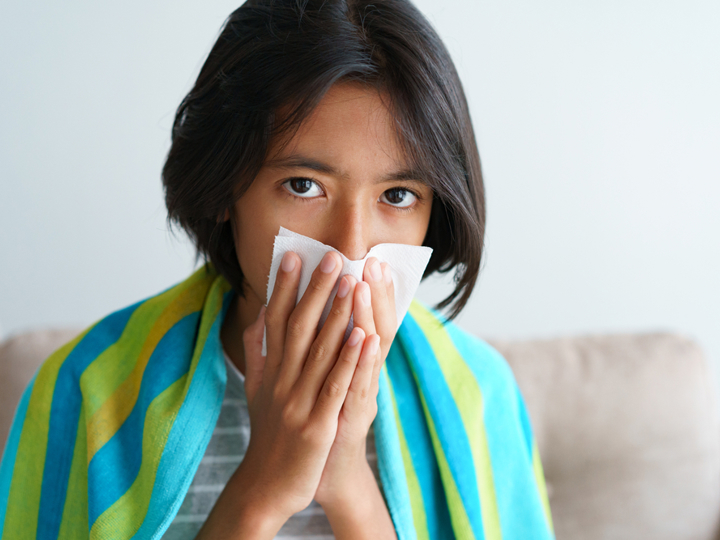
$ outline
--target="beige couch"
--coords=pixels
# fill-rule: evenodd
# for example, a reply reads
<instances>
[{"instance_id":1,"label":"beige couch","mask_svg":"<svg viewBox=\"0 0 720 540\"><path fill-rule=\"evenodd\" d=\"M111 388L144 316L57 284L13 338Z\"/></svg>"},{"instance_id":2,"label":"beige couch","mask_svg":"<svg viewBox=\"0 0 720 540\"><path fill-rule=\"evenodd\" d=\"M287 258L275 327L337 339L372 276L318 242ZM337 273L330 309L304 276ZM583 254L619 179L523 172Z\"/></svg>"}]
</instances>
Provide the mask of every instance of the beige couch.
<instances>
[{"instance_id":1,"label":"beige couch","mask_svg":"<svg viewBox=\"0 0 720 540\"><path fill-rule=\"evenodd\" d=\"M720 430L716 390L709 367L698 346L682 336L666 333L592 336L530 341L490 341L510 362L526 401L543 461L558 540L720 540ZM54 330L19 335L0 343L0 446L4 444L15 407L28 381L46 355L75 335L75 330Z\"/></svg>"}]
</instances>

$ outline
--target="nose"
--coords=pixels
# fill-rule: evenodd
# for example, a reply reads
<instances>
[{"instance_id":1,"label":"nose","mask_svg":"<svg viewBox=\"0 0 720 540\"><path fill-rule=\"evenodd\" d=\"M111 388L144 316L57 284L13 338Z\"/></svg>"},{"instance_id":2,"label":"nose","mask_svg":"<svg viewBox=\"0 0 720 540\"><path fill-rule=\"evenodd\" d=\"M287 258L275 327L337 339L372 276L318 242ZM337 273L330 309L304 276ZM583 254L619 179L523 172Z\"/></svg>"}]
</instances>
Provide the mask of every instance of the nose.
<instances>
[{"instance_id":1,"label":"nose","mask_svg":"<svg viewBox=\"0 0 720 540\"><path fill-rule=\"evenodd\" d=\"M350 260L362 260L373 245L372 228L369 216L358 207L344 207L335 212L325 227L325 239L323 243L331 246L339 251Z\"/></svg>"}]
</instances>

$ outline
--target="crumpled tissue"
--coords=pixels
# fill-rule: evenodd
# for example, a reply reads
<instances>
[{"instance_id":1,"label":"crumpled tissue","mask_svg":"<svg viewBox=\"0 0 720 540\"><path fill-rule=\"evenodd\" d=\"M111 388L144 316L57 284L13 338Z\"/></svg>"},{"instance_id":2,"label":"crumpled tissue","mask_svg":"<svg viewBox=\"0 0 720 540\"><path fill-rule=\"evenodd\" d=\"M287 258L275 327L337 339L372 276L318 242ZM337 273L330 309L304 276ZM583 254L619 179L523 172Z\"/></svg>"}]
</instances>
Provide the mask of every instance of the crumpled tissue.
<instances>
[{"instance_id":1,"label":"crumpled tissue","mask_svg":"<svg viewBox=\"0 0 720 540\"><path fill-rule=\"evenodd\" d=\"M385 262L390 265L395 294L395 303L398 328L407 312L429 261L433 250L429 247L392 243L384 243L373 246L362 260L351 261L336 249L311 238L280 227L279 234L275 237L271 269L268 279L266 304L270 300L283 256L288 250L296 253L302 261L300 279L296 304L301 298L309 284L313 272L328 251L335 251L342 257L343 266L320 318L318 330L322 327L329 313L338 288L340 279L347 274L352 275L357 281L361 281L366 260L370 257L375 257L381 262ZM352 316L345 333L344 340L348 338L353 328ZM267 355L266 335L264 335L262 354Z\"/></svg>"}]
</instances>

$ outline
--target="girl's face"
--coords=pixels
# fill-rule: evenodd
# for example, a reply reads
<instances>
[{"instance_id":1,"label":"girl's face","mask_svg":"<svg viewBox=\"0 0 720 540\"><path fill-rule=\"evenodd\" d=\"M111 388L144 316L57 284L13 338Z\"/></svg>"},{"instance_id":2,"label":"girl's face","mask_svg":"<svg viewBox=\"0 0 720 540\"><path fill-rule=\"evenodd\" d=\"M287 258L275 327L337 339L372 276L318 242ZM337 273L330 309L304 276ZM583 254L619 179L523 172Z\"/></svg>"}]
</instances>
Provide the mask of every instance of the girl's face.
<instances>
[{"instance_id":1,"label":"girl's face","mask_svg":"<svg viewBox=\"0 0 720 540\"><path fill-rule=\"evenodd\" d=\"M274 240L281 226L334 247L351 260L362 259L373 246L380 243L395 243L422 245L429 224L432 202L432 189L407 168L401 149L396 141L391 117L376 91L355 84L339 83L332 87L284 148L271 141L268 158L250 187L235 205L235 243L239 261L246 280L246 301L259 306L264 304Z\"/></svg>"}]
</instances>

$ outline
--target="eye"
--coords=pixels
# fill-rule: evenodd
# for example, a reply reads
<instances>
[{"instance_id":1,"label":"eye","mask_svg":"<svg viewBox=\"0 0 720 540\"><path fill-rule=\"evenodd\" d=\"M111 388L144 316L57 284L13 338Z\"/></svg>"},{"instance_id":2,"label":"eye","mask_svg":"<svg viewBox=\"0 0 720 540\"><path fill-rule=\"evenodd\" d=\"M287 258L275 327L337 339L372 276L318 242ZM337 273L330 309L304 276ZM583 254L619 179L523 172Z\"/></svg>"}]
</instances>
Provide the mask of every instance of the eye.
<instances>
[{"instance_id":1,"label":"eye","mask_svg":"<svg viewBox=\"0 0 720 540\"><path fill-rule=\"evenodd\" d=\"M290 179L283 183L283 184L293 195L304 198L311 198L324 194L316 182L308 178L300 177L296 177Z\"/></svg>"},{"instance_id":2,"label":"eye","mask_svg":"<svg viewBox=\"0 0 720 540\"><path fill-rule=\"evenodd\" d=\"M406 208L413 204L417 197L412 191L402 188L392 188L384 192L381 197L381 201L384 197L384 201L393 206L400 208Z\"/></svg>"}]
</instances>

